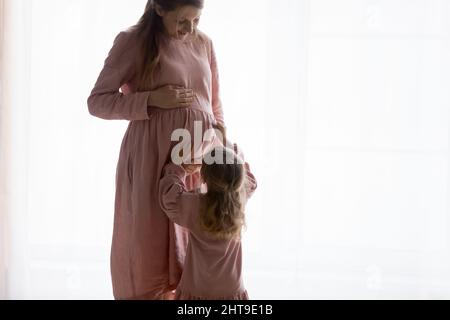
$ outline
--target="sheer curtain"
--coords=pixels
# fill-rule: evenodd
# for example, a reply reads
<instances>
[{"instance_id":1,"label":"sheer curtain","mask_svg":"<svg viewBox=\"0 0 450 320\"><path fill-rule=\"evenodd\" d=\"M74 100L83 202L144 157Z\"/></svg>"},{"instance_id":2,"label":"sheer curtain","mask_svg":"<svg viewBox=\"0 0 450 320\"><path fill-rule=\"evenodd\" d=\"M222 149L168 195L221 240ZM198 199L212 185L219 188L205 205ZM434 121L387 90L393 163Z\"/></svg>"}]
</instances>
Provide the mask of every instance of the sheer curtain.
<instances>
[{"instance_id":1,"label":"sheer curtain","mask_svg":"<svg viewBox=\"0 0 450 320\"><path fill-rule=\"evenodd\" d=\"M450 33L448 1L314 1L310 2L307 84L305 160L301 234L303 244L299 266L302 291L319 297L432 298L450 298L449 257L449 116L450 96L447 89L450 82L450 64L448 60Z\"/></svg>"},{"instance_id":2,"label":"sheer curtain","mask_svg":"<svg viewBox=\"0 0 450 320\"><path fill-rule=\"evenodd\" d=\"M0 299L5 299L6 295L6 253L5 255L6 247L6 238L7 240L6 231L6 223L5 210L2 210L7 206L5 205L6 199L6 189L5 167L6 161L5 154L5 150L1 143L5 140L2 138L6 132L4 118L4 101L3 103L4 89L3 72L0 71L0 210L0 282ZM4 60L3 58L4 54L3 50L4 28L5 15L4 14L4 1L0 0L0 70L4 70Z\"/></svg>"},{"instance_id":3,"label":"sheer curtain","mask_svg":"<svg viewBox=\"0 0 450 320\"><path fill-rule=\"evenodd\" d=\"M6 289L8 298L89 298L112 298L109 271L109 251L112 226L115 169L120 143L127 123L102 121L91 117L87 111L86 100L117 33L136 22L142 12L146 1L134 1L124 5L124 1L52 0L6 0L6 29L5 47L7 67L4 71L6 78L6 122L9 126L8 135L3 137L2 150L7 145L8 167L8 220L9 241L8 268Z\"/></svg>"},{"instance_id":4,"label":"sheer curtain","mask_svg":"<svg viewBox=\"0 0 450 320\"><path fill-rule=\"evenodd\" d=\"M207 0L201 27L214 41L218 57L225 113L231 137L242 146L259 182L259 188L248 205L248 229L244 237L244 278L252 299L450 298L449 128L450 84L450 3L445 0L242 0L235 9L226 0ZM109 248L112 229L115 169L120 144L127 122L108 122L93 118L87 112L86 99L116 34L139 19L146 1L88 0L4 0L6 35L1 49L5 62L0 72L4 81L1 109L0 197L1 269L6 260L7 272L0 269L0 293L9 298L36 298L83 299L112 298L109 274Z\"/></svg>"}]
</instances>

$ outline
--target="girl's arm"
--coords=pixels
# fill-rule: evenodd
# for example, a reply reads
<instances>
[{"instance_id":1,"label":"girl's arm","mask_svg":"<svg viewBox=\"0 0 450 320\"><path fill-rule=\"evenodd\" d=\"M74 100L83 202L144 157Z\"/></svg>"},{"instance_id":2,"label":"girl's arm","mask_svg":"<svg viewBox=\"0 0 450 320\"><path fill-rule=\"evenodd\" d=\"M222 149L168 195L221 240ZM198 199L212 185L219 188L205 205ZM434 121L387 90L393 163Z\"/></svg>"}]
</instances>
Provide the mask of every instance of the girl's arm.
<instances>
[{"instance_id":1,"label":"girl's arm","mask_svg":"<svg viewBox=\"0 0 450 320\"><path fill-rule=\"evenodd\" d=\"M134 76L135 68L135 58L131 53L136 45L130 37L130 32L121 32L116 38L105 62L102 70L87 102L90 113L94 116L108 120L146 120L149 118L148 111L148 103L150 92L142 92L132 93L125 95L118 90Z\"/></svg>"},{"instance_id":2,"label":"girl's arm","mask_svg":"<svg viewBox=\"0 0 450 320\"><path fill-rule=\"evenodd\" d=\"M257 182L255 177L251 171L250 168L249 164L246 162L245 162L244 166L246 170L246 175L244 187L245 187L246 195L247 199L249 199L253 194L257 187Z\"/></svg>"},{"instance_id":3,"label":"girl's arm","mask_svg":"<svg viewBox=\"0 0 450 320\"><path fill-rule=\"evenodd\" d=\"M246 174L244 184L244 188L246 196L248 200L253 194L257 187L257 182L255 177L252 172L251 172L249 163L244 161L246 160L245 159L244 154L242 150L237 144L233 144L233 147L235 152L241 159L244 163L245 172Z\"/></svg>"},{"instance_id":4,"label":"girl's arm","mask_svg":"<svg viewBox=\"0 0 450 320\"><path fill-rule=\"evenodd\" d=\"M191 223L193 215L198 211L199 195L194 193L187 193L185 182L186 176L186 172L183 167L170 163L163 170L163 175L160 181L159 190L159 197L160 205L164 213L175 223L187 228L192 228L192 223Z\"/></svg>"}]
</instances>

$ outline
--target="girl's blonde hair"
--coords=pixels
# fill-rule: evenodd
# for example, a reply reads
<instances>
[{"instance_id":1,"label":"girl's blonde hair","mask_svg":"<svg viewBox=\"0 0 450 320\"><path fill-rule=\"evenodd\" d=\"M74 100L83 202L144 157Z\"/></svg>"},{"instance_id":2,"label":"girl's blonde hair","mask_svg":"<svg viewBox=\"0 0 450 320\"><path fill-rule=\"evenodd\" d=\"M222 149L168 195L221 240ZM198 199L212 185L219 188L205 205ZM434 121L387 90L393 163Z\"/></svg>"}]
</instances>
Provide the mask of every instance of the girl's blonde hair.
<instances>
[{"instance_id":1,"label":"girl's blonde hair","mask_svg":"<svg viewBox=\"0 0 450 320\"><path fill-rule=\"evenodd\" d=\"M163 19L157 14L155 6L158 5L165 11L172 11L181 6L190 5L202 10L204 4L204 0L148 0L144 13L135 27L136 27L140 45L140 61L137 68L138 72L137 76L139 89L143 91L150 89L153 80L153 76L155 71L159 65L160 60L159 41L161 35L164 31Z\"/></svg>"},{"instance_id":2,"label":"girl's blonde hair","mask_svg":"<svg viewBox=\"0 0 450 320\"><path fill-rule=\"evenodd\" d=\"M227 148L221 147L216 147L210 151L208 155L210 159L221 159L224 161L217 161L212 164L207 164L204 159L201 170L201 175L207 186L207 192L202 199L200 218L200 225L202 229L214 237L220 239L224 239L239 238L243 227L245 227L245 223L244 206L242 196L242 187L245 175L245 169L235 152Z\"/></svg>"}]
</instances>

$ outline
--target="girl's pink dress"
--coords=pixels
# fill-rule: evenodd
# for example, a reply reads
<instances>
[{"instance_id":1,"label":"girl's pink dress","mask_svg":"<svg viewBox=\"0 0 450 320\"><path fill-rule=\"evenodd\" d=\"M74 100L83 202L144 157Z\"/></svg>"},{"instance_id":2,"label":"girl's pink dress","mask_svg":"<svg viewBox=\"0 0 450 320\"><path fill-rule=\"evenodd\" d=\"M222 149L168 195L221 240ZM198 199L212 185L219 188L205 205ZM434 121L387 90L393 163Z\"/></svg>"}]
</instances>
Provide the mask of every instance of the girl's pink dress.
<instances>
[{"instance_id":1,"label":"girl's pink dress","mask_svg":"<svg viewBox=\"0 0 450 320\"><path fill-rule=\"evenodd\" d=\"M160 196L161 206L170 219L189 230L189 241L182 278L176 292L175 299L180 300L248 300L248 295L242 280L242 254L241 241L237 239L225 240L214 239L203 231L199 225L200 203L202 194L195 192L187 192L185 181L186 175L183 168L174 164L169 164L165 167L163 177L160 184ZM251 196L257 186L255 178L246 162L247 174L245 188L247 199Z\"/></svg>"},{"instance_id":2,"label":"girl's pink dress","mask_svg":"<svg viewBox=\"0 0 450 320\"><path fill-rule=\"evenodd\" d=\"M158 299L168 292L176 288L180 279L186 251L188 237L186 231L169 220L160 208L158 196L159 181L165 164L170 160L171 148L178 142L171 142L171 134L175 129L186 128L194 135L194 121L201 121L203 125L203 132L217 123L223 124L224 120L219 94L219 84L216 60L211 40L201 33L201 37L184 41L164 36L160 39L160 69L156 74L152 89L166 85L176 85L193 89L196 94L195 102L190 108L161 109L147 106L149 92L137 92L137 63L140 51L134 28L118 34L88 101L89 112L94 116L109 120L130 120L129 125L122 142L117 168L114 225L111 254L111 270L114 298L119 299ZM187 182L189 190L195 188L198 184L198 176L189 178Z\"/></svg>"}]
</instances>

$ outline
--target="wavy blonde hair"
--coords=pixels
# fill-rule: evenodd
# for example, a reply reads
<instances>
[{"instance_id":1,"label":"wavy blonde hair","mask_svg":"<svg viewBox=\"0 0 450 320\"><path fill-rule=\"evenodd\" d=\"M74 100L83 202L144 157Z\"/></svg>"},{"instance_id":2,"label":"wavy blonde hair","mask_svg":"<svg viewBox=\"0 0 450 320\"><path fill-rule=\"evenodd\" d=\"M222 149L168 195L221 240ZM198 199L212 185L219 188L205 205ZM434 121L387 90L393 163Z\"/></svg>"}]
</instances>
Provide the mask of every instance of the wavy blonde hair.
<instances>
[{"instance_id":1,"label":"wavy blonde hair","mask_svg":"<svg viewBox=\"0 0 450 320\"><path fill-rule=\"evenodd\" d=\"M222 163L207 164L204 160L201 169L201 175L203 180L207 186L207 193L203 196L201 204L200 221L200 225L202 229L214 237L220 239L240 238L242 229L245 225L245 220L244 207L242 195L242 190L245 174L245 168L242 163L238 161L238 157L232 150L222 147L216 147L209 152L210 159L222 159Z\"/></svg>"}]
</instances>

